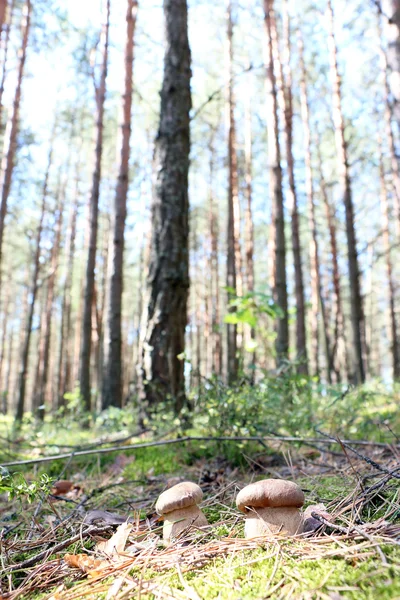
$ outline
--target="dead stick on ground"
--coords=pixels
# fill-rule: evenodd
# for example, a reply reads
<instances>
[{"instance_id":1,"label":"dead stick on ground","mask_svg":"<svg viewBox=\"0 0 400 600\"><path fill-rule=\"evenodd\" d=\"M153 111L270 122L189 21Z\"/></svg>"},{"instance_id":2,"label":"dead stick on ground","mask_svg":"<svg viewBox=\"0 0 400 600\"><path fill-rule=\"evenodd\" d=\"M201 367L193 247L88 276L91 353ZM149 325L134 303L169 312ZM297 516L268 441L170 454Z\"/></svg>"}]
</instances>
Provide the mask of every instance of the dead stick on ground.
<instances>
[{"instance_id":1,"label":"dead stick on ground","mask_svg":"<svg viewBox=\"0 0 400 600\"><path fill-rule=\"evenodd\" d=\"M323 444L341 444L334 438L327 439L315 438L305 438L290 436L236 436L230 437L226 436L220 437L196 436L186 436L180 438L129 445L119 446L66 453L38 458L18 461L14 461L1 464L5 467L14 466L19 466L49 462L54 460L69 459L78 456L83 456L120 451L134 450L144 448L176 444L194 441L223 441L227 442L250 441L257 442L263 444L267 441L277 441L307 444L311 442ZM381 447L387 447L390 445L380 442L373 442L361 440L344 440L341 442L357 445ZM400 449L400 444L391 445Z\"/></svg>"},{"instance_id":2,"label":"dead stick on ground","mask_svg":"<svg viewBox=\"0 0 400 600\"><path fill-rule=\"evenodd\" d=\"M340 444L343 447L347 448L357 456L379 471L392 476L394 478L400 479L400 475L396 472L400 470L400 467L395 468L394 470L390 470L383 467L377 463L373 460L357 451L356 449L352 448L349 444L354 442L337 439L330 436L319 430L315 430L319 433L324 436L333 441L333 440Z\"/></svg>"},{"instance_id":3,"label":"dead stick on ground","mask_svg":"<svg viewBox=\"0 0 400 600\"><path fill-rule=\"evenodd\" d=\"M93 534L102 534L108 532L112 529L110 526L100 528L96 527L91 527L53 546L47 548L36 555L20 563L6 567L4 574L9 573L28 568L33 566L50 555L58 552L64 549L70 545Z\"/></svg>"}]
</instances>

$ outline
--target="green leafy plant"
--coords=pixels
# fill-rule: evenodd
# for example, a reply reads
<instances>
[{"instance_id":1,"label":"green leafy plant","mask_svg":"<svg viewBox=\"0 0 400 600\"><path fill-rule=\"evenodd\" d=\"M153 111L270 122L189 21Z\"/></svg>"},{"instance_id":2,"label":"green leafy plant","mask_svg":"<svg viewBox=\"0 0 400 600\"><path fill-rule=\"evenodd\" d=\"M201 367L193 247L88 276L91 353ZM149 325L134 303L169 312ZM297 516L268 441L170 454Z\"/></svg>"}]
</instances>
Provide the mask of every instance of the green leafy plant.
<instances>
[{"instance_id":1,"label":"green leafy plant","mask_svg":"<svg viewBox=\"0 0 400 600\"><path fill-rule=\"evenodd\" d=\"M235 296L234 291L230 287L226 290L233 295L228 305L228 313L224 318L225 323L236 325L239 324L246 324L253 328L257 326L262 315L266 315L272 319L283 318L283 312L281 308L275 304L269 295L259 292L248 292L242 296Z\"/></svg>"},{"instance_id":2,"label":"green leafy plant","mask_svg":"<svg viewBox=\"0 0 400 600\"><path fill-rule=\"evenodd\" d=\"M44 473L36 480L32 481L27 481L21 473L10 474L7 469L1 467L0 476L0 493L8 493L10 502L15 499L20 501L25 500L30 504L36 500L43 493L48 494L54 480Z\"/></svg>"}]
</instances>

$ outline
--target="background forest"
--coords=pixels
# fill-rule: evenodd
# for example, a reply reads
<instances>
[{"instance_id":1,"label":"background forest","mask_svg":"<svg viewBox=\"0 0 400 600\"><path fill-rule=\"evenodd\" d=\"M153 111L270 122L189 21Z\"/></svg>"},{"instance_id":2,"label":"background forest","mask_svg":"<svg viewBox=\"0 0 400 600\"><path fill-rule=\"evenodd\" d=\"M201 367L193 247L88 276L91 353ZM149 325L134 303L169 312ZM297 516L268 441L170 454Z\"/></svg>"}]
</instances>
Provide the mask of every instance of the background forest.
<instances>
[{"instance_id":1,"label":"background forest","mask_svg":"<svg viewBox=\"0 0 400 600\"><path fill-rule=\"evenodd\" d=\"M400 597L400 413L399 280L400 260L400 0L12 0L0 0L0 596L2 600L148 599L293 600L391 600Z\"/></svg>"},{"instance_id":2,"label":"background forest","mask_svg":"<svg viewBox=\"0 0 400 600\"><path fill-rule=\"evenodd\" d=\"M225 385L237 386L245 406L265 406L267 396L274 410L304 393L311 414L325 397L330 402L350 392L348 385L369 383L361 394L361 406L378 379L384 394L390 393L400 371L398 322L400 211L400 178L397 153L400 119L400 20L396 2L327 1L189 2L187 39L185 1L170 0L163 3L127 1L61 2L1 0L0 144L2 149L0 231L0 384L2 411L20 421L27 413L38 419L72 410L97 414L102 408L130 406L142 425L153 411L218 411L230 404Z\"/></svg>"}]
</instances>

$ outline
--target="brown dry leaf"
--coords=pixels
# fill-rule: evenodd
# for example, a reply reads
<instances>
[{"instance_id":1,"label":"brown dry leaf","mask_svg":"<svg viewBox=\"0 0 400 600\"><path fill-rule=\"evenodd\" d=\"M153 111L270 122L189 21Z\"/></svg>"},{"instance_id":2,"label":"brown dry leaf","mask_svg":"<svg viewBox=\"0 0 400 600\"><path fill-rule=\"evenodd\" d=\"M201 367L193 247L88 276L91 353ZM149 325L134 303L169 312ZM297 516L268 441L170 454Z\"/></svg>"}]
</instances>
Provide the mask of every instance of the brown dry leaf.
<instances>
[{"instance_id":1,"label":"brown dry leaf","mask_svg":"<svg viewBox=\"0 0 400 600\"><path fill-rule=\"evenodd\" d=\"M64 556L64 560L67 566L80 569L82 572L86 573L92 570L97 569L103 566L108 566L108 562L103 560L97 559L93 557L86 554L77 554L75 555L67 554Z\"/></svg>"},{"instance_id":2,"label":"brown dry leaf","mask_svg":"<svg viewBox=\"0 0 400 600\"><path fill-rule=\"evenodd\" d=\"M75 484L72 481L68 480L59 480L54 483L52 487L51 493L55 495L64 495L68 492L73 488Z\"/></svg>"},{"instance_id":3,"label":"brown dry leaf","mask_svg":"<svg viewBox=\"0 0 400 600\"><path fill-rule=\"evenodd\" d=\"M78 498L81 494L83 490L80 486L73 482L69 480L59 480L54 483L51 490L51 494L58 496L64 496L67 498L74 500Z\"/></svg>"},{"instance_id":4,"label":"brown dry leaf","mask_svg":"<svg viewBox=\"0 0 400 600\"><path fill-rule=\"evenodd\" d=\"M115 556L119 554L124 551L127 539L132 529L132 523L123 523L118 527L116 531L110 539L106 541L99 542L96 546L96 550L104 553L110 556Z\"/></svg>"}]
</instances>

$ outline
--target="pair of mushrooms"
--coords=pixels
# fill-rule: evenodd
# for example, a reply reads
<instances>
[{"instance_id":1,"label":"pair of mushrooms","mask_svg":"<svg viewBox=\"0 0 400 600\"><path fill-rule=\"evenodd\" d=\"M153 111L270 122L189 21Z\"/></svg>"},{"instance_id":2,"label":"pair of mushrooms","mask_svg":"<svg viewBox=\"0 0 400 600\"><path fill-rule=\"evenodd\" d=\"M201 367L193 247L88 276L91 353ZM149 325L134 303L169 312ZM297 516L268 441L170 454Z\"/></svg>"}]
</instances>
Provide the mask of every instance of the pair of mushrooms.
<instances>
[{"instance_id":1,"label":"pair of mushrooms","mask_svg":"<svg viewBox=\"0 0 400 600\"><path fill-rule=\"evenodd\" d=\"M289 535L294 535L303 531L304 523L303 516L299 509L304 505L304 493L295 483L277 479L267 479L248 485L239 492L236 499L237 508L246 514L245 527L245 537L249 539L278 532ZM190 482L182 482L172 487L161 494L156 504L156 510L158 514L164 517L163 538L168 543L190 527L200 528L208 525L207 519L198 507L203 497L203 492L197 484Z\"/></svg>"}]
</instances>

